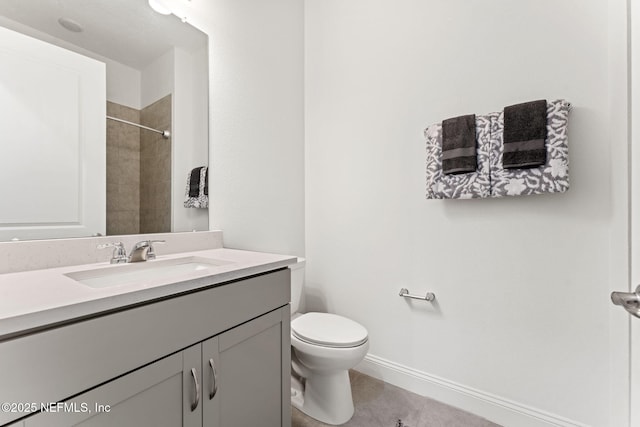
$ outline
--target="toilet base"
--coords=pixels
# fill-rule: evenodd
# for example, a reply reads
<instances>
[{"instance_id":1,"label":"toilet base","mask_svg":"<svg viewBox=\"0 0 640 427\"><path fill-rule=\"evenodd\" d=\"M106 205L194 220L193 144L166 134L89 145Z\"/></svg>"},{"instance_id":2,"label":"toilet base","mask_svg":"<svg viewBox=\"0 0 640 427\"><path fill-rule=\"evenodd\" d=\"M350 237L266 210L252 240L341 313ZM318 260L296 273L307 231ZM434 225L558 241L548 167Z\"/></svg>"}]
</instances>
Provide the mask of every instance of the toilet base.
<instances>
[{"instance_id":1,"label":"toilet base","mask_svg":"<svg viewBox=\"0 0 640 427\"><path fill-rule=\"evenodd\" d=\"M303 399L292 399L292 405L307 415L317 420L327 424L336 425L344 424L351 419L354 413L354 408L352 396L351 387L348 370L317 373L311 373L305 378Z\"/></svg>"}]
</instances>

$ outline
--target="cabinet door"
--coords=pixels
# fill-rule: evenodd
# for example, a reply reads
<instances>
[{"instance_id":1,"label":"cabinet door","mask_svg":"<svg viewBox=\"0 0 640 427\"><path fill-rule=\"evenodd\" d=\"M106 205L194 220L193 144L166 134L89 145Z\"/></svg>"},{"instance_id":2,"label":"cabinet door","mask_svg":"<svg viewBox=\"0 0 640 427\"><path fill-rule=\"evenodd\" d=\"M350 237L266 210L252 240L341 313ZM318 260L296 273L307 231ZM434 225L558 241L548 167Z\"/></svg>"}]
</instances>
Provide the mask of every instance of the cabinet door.
<instances>
[{"instance_id":1,"label":"cabinet door","mask_svg":"<svg viewBox=\"0 0 640 427\"><path fill-rule=\"evenodd\" d=\"M0 240L21 239L35 239L86 236L105 233L106 197L106 117L105 64L96 60L5 28L0 28L0 124L3 145L0 151L0 200L4 201L0 215Z\"/></svg>"},{"instance_id":2,"label":"cabinet door","mask_svg":"<svg viewBox=\"0 0 640 427\"><path fill-rule=\"evenodd\" d=\"M57 412L39 413L25 420L25 427L66 427L71 426L94 427L174 427L183 425L183 401L188 393L183 391L184 363L183 356L188 354L190 349L187 349L137 370L64 402L55 408Z\"/></svg>"},{"instance_id":3,"label":"cabinet door","mask_svg":"<svg viewBox=\"0 0 640 427\"><path fill-rule=\"evenodd\" d=\"M203 423L204 427L245 427L249 426L278 427L290 425L289 399L290 369L289 365L290 337L288 336L289 310L286 306L241 325L203 343L203 369L206 389L204 406ZM213 394L214 388L214 378L217 382L217 393ZM285 388L287 401L283 402ZM213 374L212 361L216 375ZM286 325L282 322L286 316Z\"/></svg>"}]
</instances>

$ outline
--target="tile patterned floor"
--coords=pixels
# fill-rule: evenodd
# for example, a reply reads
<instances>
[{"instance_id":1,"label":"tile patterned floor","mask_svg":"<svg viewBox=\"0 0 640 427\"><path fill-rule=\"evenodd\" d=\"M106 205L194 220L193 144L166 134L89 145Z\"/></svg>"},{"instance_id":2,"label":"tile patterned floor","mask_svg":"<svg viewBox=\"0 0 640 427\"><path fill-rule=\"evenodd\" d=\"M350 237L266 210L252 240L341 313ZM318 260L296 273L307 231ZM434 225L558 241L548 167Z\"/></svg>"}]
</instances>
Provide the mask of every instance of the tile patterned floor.
<instances>
[{"instance_id":1,"label":"tile patterned floor","mask_svg":"<svg viewBox=\"0 0 640 427\"><path fill-rule=\"evenodd\" d=\"M485 419L431 399L418 395L355 371L350 371L355 410L353 418L342 426L349 427L395 427L397 419L401 419L406 427L501 427ZM293 407L292 427L323 427L327 425L309 417Z\"/></svg>"}]
</instances>

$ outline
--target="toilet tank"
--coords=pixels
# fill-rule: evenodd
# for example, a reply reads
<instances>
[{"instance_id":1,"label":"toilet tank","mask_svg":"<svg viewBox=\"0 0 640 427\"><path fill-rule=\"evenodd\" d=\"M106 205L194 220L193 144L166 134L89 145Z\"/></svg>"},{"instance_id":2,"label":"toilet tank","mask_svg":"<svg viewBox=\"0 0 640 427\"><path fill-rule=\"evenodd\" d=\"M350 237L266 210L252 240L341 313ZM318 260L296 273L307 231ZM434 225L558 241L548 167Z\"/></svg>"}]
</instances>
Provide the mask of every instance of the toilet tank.
<instances>
[{"instance_id":1,"label":"toilet tank","mask_svg":"<svg viewBox=\"0 0 640 427\"><path fill-rule=\"evenodd\" d=\"M287 267L291 270L291 314L297 313L300 305L300 301L302 296L304 280L304 275L306 260L299 257L296 264L293 264Z\"/></svg>"}]
</instances>

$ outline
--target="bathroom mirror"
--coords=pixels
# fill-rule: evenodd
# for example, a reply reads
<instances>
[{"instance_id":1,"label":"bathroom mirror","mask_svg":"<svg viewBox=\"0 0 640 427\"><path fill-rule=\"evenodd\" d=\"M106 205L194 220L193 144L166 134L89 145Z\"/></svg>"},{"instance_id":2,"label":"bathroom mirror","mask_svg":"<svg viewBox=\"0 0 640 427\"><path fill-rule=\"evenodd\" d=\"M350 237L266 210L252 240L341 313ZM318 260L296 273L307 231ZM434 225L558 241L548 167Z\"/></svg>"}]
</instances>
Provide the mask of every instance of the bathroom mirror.
<instances>
[{"instance_id":1,"label":"bathroom mirror","mask_svg":"<svg viewBox=\"0 0 640 427\"><path fill-rule=\"evenodd\" d=\"M98 109L89 111L74 91L64 91L65 78L73 83L76 70L69 71L54 58L45 67L25 53L16 63L12 74L0 73L0 90L15 96L18 77L32 74L41 82L46 81L46 92L31 90L31 97L7 100L1 108L4 115L14 118L1 120L0 167L6 169L0 184L0 240L15 240L202 230L208 230L208 208L185 207L188 179L193 169L208 166L208 36L172 15L163 15L151 9L147 0L1 0L0 5L0 26L38 40L41 45L65 49L102 66L105 71L102 86L105 96ZM65 135L56 133L61 121L91 114L104 116L104 122L100 122L102 146L93 160L98 167L87 163L77 154L83 152L84 122L79 122L78 141L71 143ZM90 225L79 224L94 206L105 206L85 221ZM104 169L100 176L87 179L85 173ZM39 128L44 130L36 137L27 136ZM98 191L88 191L89 185L95 185ZM146 128L124 123L121 120L141 125ZM31 116L20 116L22 109ZM163 138L164 130L171 135Z\"/></svg>"}]
</instances>

